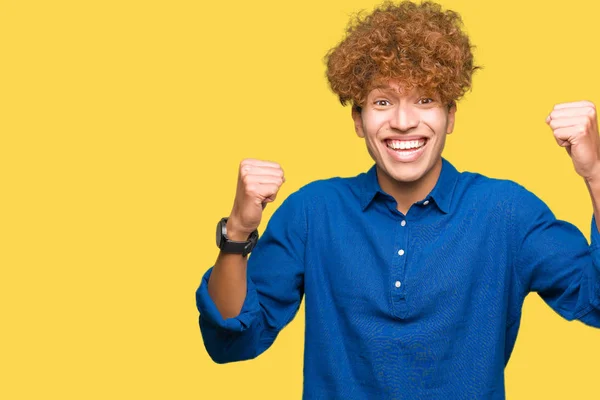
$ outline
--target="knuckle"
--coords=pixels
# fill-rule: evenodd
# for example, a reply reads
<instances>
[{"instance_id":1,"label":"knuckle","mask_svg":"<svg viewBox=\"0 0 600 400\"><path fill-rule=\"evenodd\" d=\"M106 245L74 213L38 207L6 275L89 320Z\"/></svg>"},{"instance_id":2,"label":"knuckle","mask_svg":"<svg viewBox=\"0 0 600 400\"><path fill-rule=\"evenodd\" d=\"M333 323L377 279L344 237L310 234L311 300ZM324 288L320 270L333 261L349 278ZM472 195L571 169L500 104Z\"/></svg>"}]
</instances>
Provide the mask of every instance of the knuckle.
<instances>
[{"instance_id":1,"label":"knuckle","mask_svg":"<svg viewBox=\"0 0 600 400\"><path fill-rule=\"evenodd\" d=\"M243 173L248 171L249 170L249 166L248 163L242 162L239 167L240 171L241 172Z\"/></svg>"},{"instance_id":2,"label":"knuckle","mask_svg":"<svg viewBox=\"0 0 600 400\"><path fill-rule=\"evenodd\" d=\"M244 160L244 165L250 167L257 166L260 162L261 161L253 158L247 158L245 159Z\"/></svg>"}]
</instances>

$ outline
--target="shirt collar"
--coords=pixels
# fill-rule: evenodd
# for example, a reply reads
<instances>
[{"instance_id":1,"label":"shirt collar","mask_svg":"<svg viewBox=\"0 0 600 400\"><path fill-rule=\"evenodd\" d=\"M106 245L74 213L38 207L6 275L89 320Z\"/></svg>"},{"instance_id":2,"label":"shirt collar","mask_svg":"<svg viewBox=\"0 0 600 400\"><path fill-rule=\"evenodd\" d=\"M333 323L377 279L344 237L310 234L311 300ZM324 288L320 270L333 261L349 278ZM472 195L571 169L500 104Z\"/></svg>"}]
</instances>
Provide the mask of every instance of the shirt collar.
<instances>
[{"instance_id":1,"label":"shirt collar","mask_svg":"<svg viewBox=\"0 0 600 400\"><path fill-rule=\"evenodd\" d=\"M442 157L442 168L437 182L430 194L424 200L433 199L435 203L441 211L447 214L451 209L452 200L456 184L460 174L452 164ZM377 179L377 172L376 165L373 165L363 177L363 181L360 202L363 211L369 206L378 193L386 194L381 188Z\"/></svg>"}]
</instances>

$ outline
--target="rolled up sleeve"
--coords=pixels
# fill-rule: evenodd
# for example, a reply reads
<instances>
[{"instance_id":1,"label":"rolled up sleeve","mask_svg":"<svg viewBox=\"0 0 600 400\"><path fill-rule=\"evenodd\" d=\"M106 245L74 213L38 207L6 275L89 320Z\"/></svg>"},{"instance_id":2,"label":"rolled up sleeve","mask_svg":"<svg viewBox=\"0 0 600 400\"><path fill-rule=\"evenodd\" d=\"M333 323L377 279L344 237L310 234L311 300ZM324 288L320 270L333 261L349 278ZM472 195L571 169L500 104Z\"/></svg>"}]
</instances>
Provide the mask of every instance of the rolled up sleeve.
<instances>
[{"instance_id":1,"label":"rolled up sleeve","mask_svg":"<svg viewBox=\"0 0 600 400\"><path fill-rule=\"evenodd\" d=\"M556 219L545 203L532 193L519 186L515 198L514 224L518 247L516 259L516 269L526 293L535 292L555 311L567 320L579 320L591 326L600 327L600 234L595 226L595 221L592 217L592 227L591 244L589 244L580 230L569 222Z\"/></svg>"}]
</instances>

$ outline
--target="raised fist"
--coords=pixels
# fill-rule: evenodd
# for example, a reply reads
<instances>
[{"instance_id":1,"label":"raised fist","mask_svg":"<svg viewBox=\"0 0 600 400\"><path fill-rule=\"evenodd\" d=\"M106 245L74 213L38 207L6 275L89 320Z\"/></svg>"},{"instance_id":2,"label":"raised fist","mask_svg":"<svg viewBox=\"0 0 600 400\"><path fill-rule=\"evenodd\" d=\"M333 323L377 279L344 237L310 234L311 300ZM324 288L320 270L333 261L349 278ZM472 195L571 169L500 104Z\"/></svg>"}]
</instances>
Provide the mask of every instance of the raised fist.
<instances>
[{"instance_id":1,"label":"raised fist","mask_svg":"<svg viewBox=\"0 0 600 400\"><path fill-rule=\"evenodd\" d=\"M236 194L232 211L227 224L228 237L233 240L244 241L259 225L262 217L262 213L267 203L274 201L281 186L285 181L283 170L279 164L272 162L264 161L253 159L244 159L240 164Z\"/></svg>"}]
</instances>

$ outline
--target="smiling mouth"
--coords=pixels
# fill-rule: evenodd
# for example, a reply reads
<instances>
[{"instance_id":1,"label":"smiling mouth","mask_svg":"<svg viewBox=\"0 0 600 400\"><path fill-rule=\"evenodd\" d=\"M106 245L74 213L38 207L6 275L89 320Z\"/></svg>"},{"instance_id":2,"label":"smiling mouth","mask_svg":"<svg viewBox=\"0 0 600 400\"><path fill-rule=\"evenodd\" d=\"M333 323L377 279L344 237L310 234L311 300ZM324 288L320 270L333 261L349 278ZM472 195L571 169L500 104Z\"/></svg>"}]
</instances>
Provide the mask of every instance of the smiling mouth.
<instances>
[{"instance_id":1,"label":"smiling mouth","mask_svg":"<svg viewBox=\"0 0 600 400\"><path fill-rule=\"evenodd\" d=\"M409 152L414 151L419 149L425 145L428 140L424 138L416 140L385 140L387 147L395 151L402 152Z\"/></svg>"}]
</instances>

